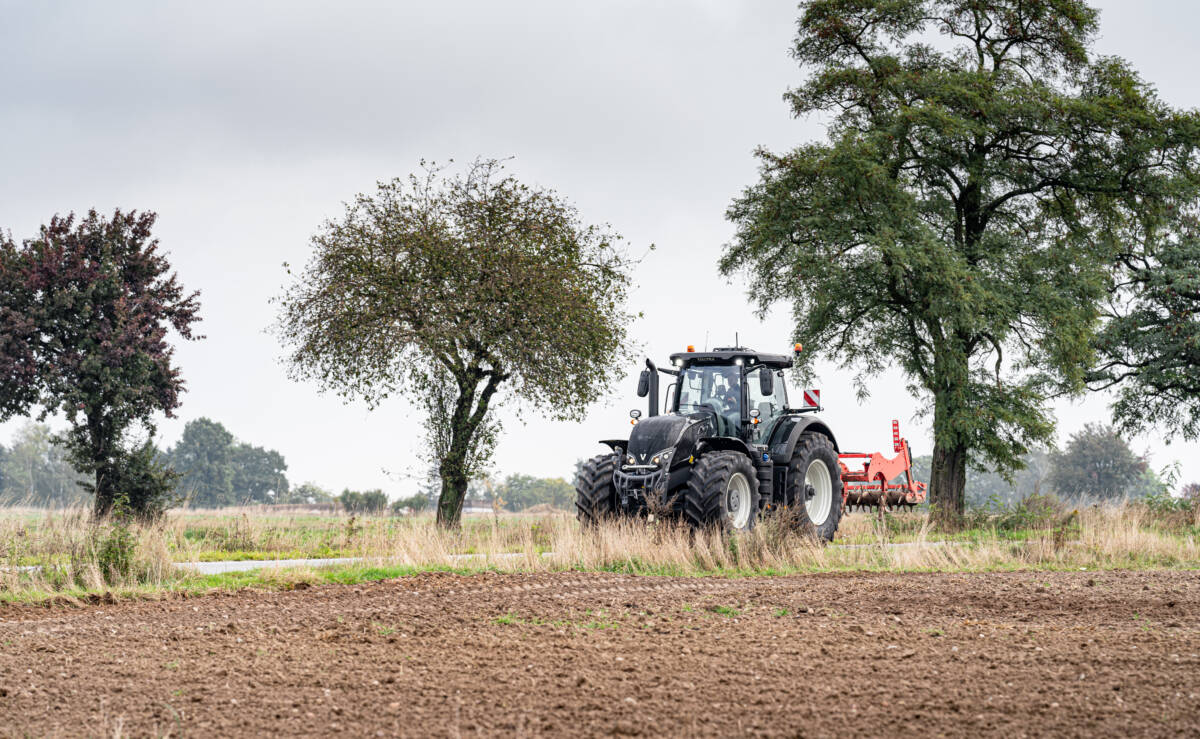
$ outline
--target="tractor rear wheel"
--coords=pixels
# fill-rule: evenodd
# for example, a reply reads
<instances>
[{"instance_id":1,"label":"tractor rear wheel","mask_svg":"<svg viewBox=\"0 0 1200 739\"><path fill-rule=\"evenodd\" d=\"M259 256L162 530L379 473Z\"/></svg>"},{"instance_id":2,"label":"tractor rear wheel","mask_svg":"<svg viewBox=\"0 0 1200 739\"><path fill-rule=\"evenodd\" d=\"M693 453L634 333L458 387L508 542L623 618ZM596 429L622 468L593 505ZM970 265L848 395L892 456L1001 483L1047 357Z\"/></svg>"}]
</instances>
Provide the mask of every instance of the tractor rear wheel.
<instances>
[{"instance_id":1,"label":"tractor rear wheel","mask_svg":"<svg viewBox=\"0 0 1200 739\"><path fill-rule=\"evenodd\" d=\"M600 520L616 515L619 507L613 476L617 461L617 454L598 455L583 464L575 480L577 519L585 526L595 526Z\"/></svg>"},{"instance_id":2,"label":"tractor rear wheel","mask_svg":"<svg viewBox=\"0 0 1200 739\"><path fill-rule=\"evenodd\" d=\"M685 519L692 527L699 528L715 526L727 531L750 531L758 520L760 498L755 468L746 455L732 451L720 451L702 455L695 463L683 494L683 507Z\"/></svg>"},{"instance_id":3,"label":"tractor rear wheel","mask_svg":"<svg viewBox=\"0 0 1200 739\"><path fill-rule=\"evenodd\" d=\"M837 453L828 437L814 432L806 432L801 434L794 451L788 472L789 500L791 504L793 519L799 527L805 529L811 526L814 536L826 542L833 541L842 513L842 483Z\"/></svg>"}]
</instances>

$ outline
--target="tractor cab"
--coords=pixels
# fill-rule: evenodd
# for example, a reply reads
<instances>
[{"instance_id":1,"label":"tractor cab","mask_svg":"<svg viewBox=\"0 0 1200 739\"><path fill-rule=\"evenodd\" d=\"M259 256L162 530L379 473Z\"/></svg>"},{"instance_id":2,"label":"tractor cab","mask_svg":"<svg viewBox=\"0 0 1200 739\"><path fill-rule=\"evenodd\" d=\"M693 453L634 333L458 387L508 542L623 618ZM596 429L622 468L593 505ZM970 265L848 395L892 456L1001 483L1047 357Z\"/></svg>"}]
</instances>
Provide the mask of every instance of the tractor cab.
<instances>
[{"instance_id":1,"label":"tractor cab","mask_svg":"<svg viewBox=\"0 0 1200 739\"><path fill-rule=\"evenodd\" d=\"M787 394L782 371L792 366L792 358L781 355L762 354L740 347L717 349L711 352L689 352L673 354L670 359L677 370L676 381L667 388L667 411L684 415L711 414L714 419L716 435L736 438L752 443L764 441L787 409Z\"/></svg>"}]
</instances>

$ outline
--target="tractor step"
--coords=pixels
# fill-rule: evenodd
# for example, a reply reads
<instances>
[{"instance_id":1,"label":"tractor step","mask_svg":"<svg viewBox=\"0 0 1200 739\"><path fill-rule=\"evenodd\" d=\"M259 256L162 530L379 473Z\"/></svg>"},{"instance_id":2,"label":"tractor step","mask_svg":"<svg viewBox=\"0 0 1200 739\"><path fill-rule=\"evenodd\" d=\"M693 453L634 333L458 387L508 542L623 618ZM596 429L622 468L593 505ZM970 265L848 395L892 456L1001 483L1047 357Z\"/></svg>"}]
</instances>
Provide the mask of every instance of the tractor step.
<instances>
[{"instance_id":1,"label":"tractor step","mask_svg":"<svg viewBox=\"0 0 1200 739\"><path fill-rule=\"evenodd\" d=\"M893 443L896 456L890 458L878 453L850 452L839 454L839 464L843 486L843 505L848 506L892 508L902 506L912 507L926 500L926 483L913 480L911 454L907 440L900 437L898 421L893 420ZM854 469L847 465L854 465Z\"/></svg>"}]
</instances>

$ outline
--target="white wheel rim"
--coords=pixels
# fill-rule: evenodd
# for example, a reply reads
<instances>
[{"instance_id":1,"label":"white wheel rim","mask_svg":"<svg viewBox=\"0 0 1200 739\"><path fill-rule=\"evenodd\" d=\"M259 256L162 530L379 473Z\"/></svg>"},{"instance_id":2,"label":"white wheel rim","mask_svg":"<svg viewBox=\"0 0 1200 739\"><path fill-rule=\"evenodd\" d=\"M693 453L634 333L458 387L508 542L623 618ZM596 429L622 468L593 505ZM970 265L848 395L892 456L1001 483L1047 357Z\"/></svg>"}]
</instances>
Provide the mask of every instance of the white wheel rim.
<instances>
[{"instance_id":1,"label":"white wheel rim","mask_svg":"<svg viewBox=\"0 0 1200 739\"><path fill-rule=\"evenodd\" d=\"M726 508L730 516L732 527L739 530L747 528L751 514L751 489L748 481L742 473L734 473L729 480L726 491Z\"/></svg>"},{"instance_id":2,"label":"white wheel rim","mask_svg":"<svg viewBox=\"0 0 1200 739\"><path fill-rule=\"evenodd\" d=\"M805 502L806 511L811 522L817 526L824 524L828 518L832 509L833 489L831 476L828 468L822 460L813 460L807 468L804 481L806 486L811 486L814 492L813 496Z\"/></svg>"}]
</instances>

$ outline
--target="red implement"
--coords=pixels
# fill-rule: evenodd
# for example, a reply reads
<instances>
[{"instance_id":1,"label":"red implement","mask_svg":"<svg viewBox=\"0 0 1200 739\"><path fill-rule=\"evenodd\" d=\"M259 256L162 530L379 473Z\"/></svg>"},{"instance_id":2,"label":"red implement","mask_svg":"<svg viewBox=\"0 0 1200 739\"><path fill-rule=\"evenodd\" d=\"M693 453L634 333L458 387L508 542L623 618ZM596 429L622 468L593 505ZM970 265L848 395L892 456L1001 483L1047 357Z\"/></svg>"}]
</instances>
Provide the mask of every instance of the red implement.
<instances>
[{"instance_id":1,"label":"red implement","mask_svg":"<svg viewBox=\"0 0 1200 739\"><path fill-rule=\"evenodd\" d=\"M899 436L898 421L893 421L893 445L897 456L889 458L879 453L839 453L839 464L843 486L843 506L913 506L926 500L926 483L913 480L911 455L907 441ZM862 464L861 469L852 470L846 466L850 459L852 464ZM893 482L902 477L904 482Z\"/></svg>"}]
</instances>

